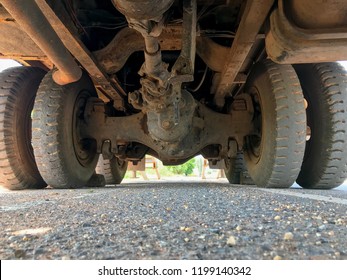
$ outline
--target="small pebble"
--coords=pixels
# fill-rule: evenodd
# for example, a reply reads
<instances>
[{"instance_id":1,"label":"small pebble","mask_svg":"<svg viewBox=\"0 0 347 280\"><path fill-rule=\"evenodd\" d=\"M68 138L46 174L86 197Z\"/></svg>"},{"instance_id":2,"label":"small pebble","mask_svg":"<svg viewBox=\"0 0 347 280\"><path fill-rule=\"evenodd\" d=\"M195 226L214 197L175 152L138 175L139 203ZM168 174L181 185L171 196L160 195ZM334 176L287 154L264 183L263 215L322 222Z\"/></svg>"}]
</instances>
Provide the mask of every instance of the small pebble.
<instances>
[{"instance_id":1,"label":"small pebble","mask_svg":"<svg viewBox=\"0 0 347 280\"><path fill-rule=\"evenodd\" d=\"M284 234L284 240L293 240L294 236L293 233L289 232L288 232Z\"/></svg>"},{"instance_id":2,"label":"small pebble","mask_svg":"<svg viewBox=\"0 0 347 280\"><path fill-rule=\"evenodd\" d=\"M227 241L227 245L231 246L235 246L236 244L236 240L234 236L230 236Z\"/></svg>"},{"instance_id":3,"label":"small pebble","mask_svg":"<svg viewBox=\"0 0 347 280\"><path fill-rule=\"evenodd\" d=\"M237 231L241 231L242 229L242 227L241 226L237 226L236 229Z\"/></svg>"},{"instance_id":4,"label":"small pebble","mask_svg":"<svg viewBox=\"0 0 347 280\"><path fill-rule=\"evenodd\" d=\"M275 221L281 220L281 217L280 216L276 216L275 215L274 220L277 220Z\"/></svg>"},{"instance_id":5,"label":"small pebble","mask_svg":"<svg viewBox=\"0 0 347 280\"><path fill-rule=\"evenodd\" d=\"M194 230L192 228L188 227L186 227L184 231L187 232L191 232Z\"/></svg>"},{"instance_id":6,"label":"small pebble","mask_svg":"<svg viewBox=\"0 0 347 280\"><path fill-rule=\"evenodd\" d=\"M188 233L193 231L193 229L189 227L180 227L180 230L185 232L189 232Z\"/></svg>"},{"instance_id":7,"label":"small pebble","mask_svg":"<svg viewBox=\"0 0 347 280\"><path fill-rule=\"evenodd\" d=\"M277 255L272 259L275 260L282 260L282 257L278 255Z\"/></svg>"},{"instance_id":8,"label":"small pebble","mask_svg":"<svg viewBox=\"0 0 347 280\"><path fill-rule=\"evenodd\" d=\"M21 239L24 241L29 241L32 239L30 238L31 237L25 236Z\"/></svg>"}]
</instances>

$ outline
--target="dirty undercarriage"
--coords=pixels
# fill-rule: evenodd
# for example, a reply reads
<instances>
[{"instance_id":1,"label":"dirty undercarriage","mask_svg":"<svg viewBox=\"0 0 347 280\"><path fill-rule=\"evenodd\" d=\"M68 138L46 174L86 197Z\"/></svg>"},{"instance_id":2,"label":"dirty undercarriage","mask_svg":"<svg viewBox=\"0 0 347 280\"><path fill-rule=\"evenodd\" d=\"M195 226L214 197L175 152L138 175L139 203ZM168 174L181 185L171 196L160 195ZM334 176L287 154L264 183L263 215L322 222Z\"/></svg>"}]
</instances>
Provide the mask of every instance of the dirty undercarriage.
<instances>
[{"instance_id":1,"label":"dirty undercarriage","mask_svg":"<svg viewBox=\"0 0 347 280\"><path fill-rule=\"evenodd\" d=\"M11 89L19 95L13 117L4 112L1 117L3 127L11 123L11 130L2 135L1 148L7 152L1 159L3 168L1 184L10 189L17 189L50 185L54 187L77 187L92 183L100 153L102 164L107 164L114 179L111 183L120 183L126 170L126 163L130 161L136 163L149 153L167 164L180 164L200 153L215 167L224 167L230 183L238 183L240 170L238 162L243 160L253 181L261 187L289 187L296 181L306 188L330 188L338 186L346 177L347 154L343 146L346 139L346 73L334 61L347 59L347 27L345 19L347 8L343 1L255 0L211 1L181 0L130 0L67 0L61 1L29 0L1 0L0 15L0 52L3 58L13 58L27 67L3 73L1 78L2 84L15 75L12 87L2 94L2 105L11 107ZM27 89L18 85L24 74L30 84L36 84L29 94ZM5 140L9 137L22 138L18 143ZM29 95L28 101L22 101L21 93ZM22 119L23 124L19 127L14 119ZM24 110L28 116L19 116ZM320 14L322 7L327 12Z\"/></svg>"}]
</instances>

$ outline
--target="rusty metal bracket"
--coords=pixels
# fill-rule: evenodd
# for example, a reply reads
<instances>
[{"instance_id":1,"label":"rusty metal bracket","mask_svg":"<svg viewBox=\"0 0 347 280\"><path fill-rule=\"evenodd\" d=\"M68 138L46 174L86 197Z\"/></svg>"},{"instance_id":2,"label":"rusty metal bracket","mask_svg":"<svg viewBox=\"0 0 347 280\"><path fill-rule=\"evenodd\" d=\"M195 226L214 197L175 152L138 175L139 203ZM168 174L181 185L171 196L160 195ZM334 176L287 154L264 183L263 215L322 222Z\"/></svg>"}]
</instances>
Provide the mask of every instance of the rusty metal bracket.
<instances>
[{"instance_id":1,"label":"rusty metal bracket","mask_svg":"<svg viewBox=\"0 0 347 280\"><path fill-rule=\"evenodd\" d=\"M171 83L175 83L176 79L180 82L189 82L194 80L194 66L195 62L196 46L197 10L197 5L196 0L183 0L183 19L182 42L182 47L181 52L178 58L172 68L172 74Z\"/></svg>"},{"instance_id":2,"label":"rusty metal bracket","mask_svg":"<svg viewBox=\"0 0 347 280\"><path fill-rule=\"evenodd\" d=\"M214 97L215 104L220 108L224 106L225 100L225 96L230 93L234 81L242 66L250 51L265 20L275 0L248 0L234 40L228 54L225 58L225 64L219 80L215 88Z\"/></svg>"},{"instance_id":3,"label":"rusty metal bracket","mask_svg":"<svg viewBox=\"0 0 347 280\"><path fill-rule=\"evenodd\" d=\"M235 136L234 138L237 142L239 149L242 150L244 145L244 140L245 142L244 136L250 133L252 134L254 129L253 124L254 109L252 99L249 94L241 94L236 97L234 101L231 105L229 109L229 114L233 115L234 122L233 127L234 125Z\"/></svg>"},{"instance_id":4,"label":"rusty metal bracket","mask_svg":"<svg viewBox=\"0 0 347 280\"><path fill-rule=\"evenodd\" d=\"M108 99L114 101L114 107L119 110L124 109L124 99L120 96L127 96L117 80L109 78L103 71L97 63L93 56L85 46L78 38L78 36L74 35L60 19L45 0L35 0L39 8L47 19L48 23L47 25L51 26L66 48L79 62L83 67L91 76L99 93ZM25 0L26 3L30 1Z\"/></svg>"}]
</instances>

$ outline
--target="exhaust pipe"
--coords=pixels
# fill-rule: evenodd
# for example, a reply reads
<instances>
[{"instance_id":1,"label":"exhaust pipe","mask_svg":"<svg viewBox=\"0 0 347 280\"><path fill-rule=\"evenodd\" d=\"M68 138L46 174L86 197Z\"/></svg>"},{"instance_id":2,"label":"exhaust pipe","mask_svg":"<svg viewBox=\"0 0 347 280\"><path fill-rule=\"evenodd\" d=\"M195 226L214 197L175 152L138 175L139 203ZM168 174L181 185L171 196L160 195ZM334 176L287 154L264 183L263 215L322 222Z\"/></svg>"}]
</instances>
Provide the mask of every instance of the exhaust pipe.
<instances>
[{"instance_id":1,"label":"exhaust pipe","mask_svg":"<svg viewBox=\"0 0 347 280\"><path fill-rule=\"evenodd\" d=\"M65 85L79 80L82 75L82 71L51 26L34 0L1 0L1 3L20 26L32 39L54 64L58 70L53 73L53 78L56 83L60 85Z\"/></svg>"}]
</instances>

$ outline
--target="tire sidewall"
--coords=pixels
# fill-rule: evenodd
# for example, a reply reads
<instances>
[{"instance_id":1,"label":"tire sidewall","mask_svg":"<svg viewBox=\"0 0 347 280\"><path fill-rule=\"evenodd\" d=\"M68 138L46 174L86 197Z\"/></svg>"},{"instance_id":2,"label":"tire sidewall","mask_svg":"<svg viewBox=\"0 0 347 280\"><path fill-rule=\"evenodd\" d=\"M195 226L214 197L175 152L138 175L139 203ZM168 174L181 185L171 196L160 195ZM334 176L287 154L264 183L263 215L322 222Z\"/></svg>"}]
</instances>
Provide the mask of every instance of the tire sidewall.
<instances>
[{"instance_id":1,"label":"tire sidewall","mask_svg":"<svg viewBox=\"0 0 347 280\"><path fill-rule=\"evenodd\" d=\"M346 80L346 72L340 64L336 63L321 63L319 64L301 64L294 66L300 80L308 106L306 110L307 115L308 125L311 129L311 137L306 143L306 148L302 167L297 179L297 183L304 188L330 189L338 186L342 184L346 177L346 166L347 152L345 144L346 140L345 133L347 131L346 118L346 105L347 101Z\"/></svg>"},{"instance_id":2,"label":"tire sidewall","mask_svg":"<svg viewBox=\"0 0 347 280\"><path fill-rule=\"evenodd\" d=\"M31 186L34 187L41 188L46 186L46 185L39 173L37 168L31 143L31 113L33 109L36 93L40 83L46 72L39 68L24 67L21 69L23 72L27 71L26 79L22 81L19 94L17 98L17 103L14 111L13 132L15 144L15 148L18 152L18 157L21 164L20 164L26 174L30 174L30 176L34 177L37 182L36 186Z\"/></svg>"},{"instance_id":3,"label":"tire sidewall","mask_svg":"<svg viewBox=\"0 0 347 280\"><path fill-rule=\"evenodd\" d=\"M319 178L325 167L321 160L325 158L329 147L329 144L332 140L330 136L331 134L331 127L328 120L330 118L326 114L327 109L324 105L323 99L318 96L313 99L314 95L323 95L322 88L318 73L317 74L313 65L309 65L306 69L305 73L300 73L300 75L305 75L305 82L302 86L304 95L309 105L306 110L307 114L307 124L311 129L311 136L310 140L306 142L306 148L303 163L299 177L299 182L303 176L300 174L306 174L313 178L318 182L320 178ZM311 181L310 184L314 185L316 182ZM300 184L306 185L305 181ZM298 74L300 71L296 67Z\"/></svg>"},{"instance_id":4,"label":"tire sidewall","mask_svg":"<svg viewBox=\"0 0 347 280\"><path fill-rule=\"evenodd\" d=\"M268 90L272 88L271 82L265 73L267 68L262 64L256 64L250 75L251 78L248 80L245 86L245 91L248 93L252 91L257 91L259 98L259 102L261 109L262 128L261 143L261 154L256 162L250 151L246 148L244 155L246 165L250 176L259 186L264 187L267 183L272 174L273 167L275 163L275 155L276 131L276 103L275 96Z\"/></svg>"},{"instance_id":5,"label":"tire sidewall","mask_svg":"<svg viewBox=\"0 0 347 280\"><path fill-rule=\"evenodd\" d=\"M112 176L115 184L120 184L124 177L127 170L128 164L128 162L127 161L123 161L117 158L118 157L114 157L110 160L110 164Z\"/></svg>"},{"instance_id":6,"label":"tire sidewall","mask_svg":"<svg viewBox=\"0 0 347 280\"><path fill-rule=\"evenodd\" d=\"M1 136L1 147L2 153L1 160L1 170L2 174L0 182L5 188L12 190L29 189L27 188L39 189L47 186L40 174L36 164L31 143L31 115L37 90L46 72L42 69L37 67L26 67L21 66L9 68L3 71L0 76L1 90Z\"/></svg>"}]
</instances>

